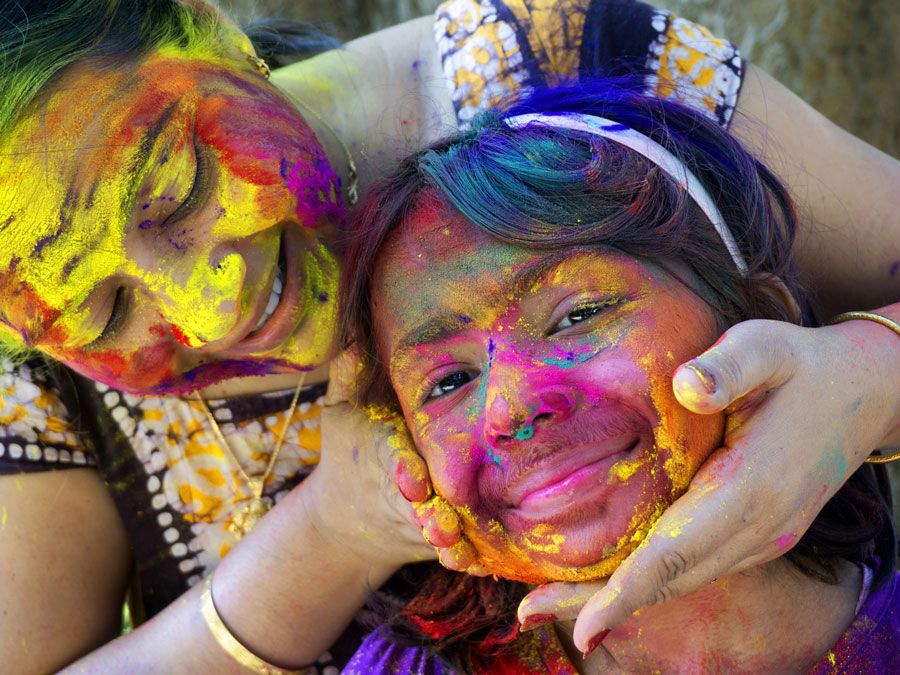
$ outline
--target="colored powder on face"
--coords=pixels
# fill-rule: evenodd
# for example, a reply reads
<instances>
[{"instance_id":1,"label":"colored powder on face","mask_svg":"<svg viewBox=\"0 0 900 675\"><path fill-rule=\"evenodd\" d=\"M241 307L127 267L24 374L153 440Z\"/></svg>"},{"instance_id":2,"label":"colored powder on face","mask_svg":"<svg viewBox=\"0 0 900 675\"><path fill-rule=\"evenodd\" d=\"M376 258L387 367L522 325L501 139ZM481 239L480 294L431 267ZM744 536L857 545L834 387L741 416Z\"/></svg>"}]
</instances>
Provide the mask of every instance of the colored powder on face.
<instances>
[{"instance_id":1,"label":"colored powder on face","mask_svg":"<svg viewBox=\"0 0 900 675\"><path fill-rule=\"evenodd\" d=\"M4 505L2 508L2 513L0 513L0 528L4 528L8 520L8 514L7 509Z\"/></svg>"},{"instance_id":2,"label":"colored powder on face","mask_svg":"<svg viewBox=\"0 0 900 675\"><path fill-rule=\"evenodd\" d=\"M493 454L490 448L488 448L485 455L484 459L484 463L491 462L502 468L502 461L500 457Z\"/></svg>"},{"instance_id":3,"label":"colored powder on face","mask_svg":"<svg viewBox=\"0 0 900 675\"><path fill-rule=\"evenodd\" d=\"M898 261L894 261L890 267L889 272L890 276L892 277L896 276L899 271L900 273L900 260L896 260Z\"/></svg>"},{"instance_id":4,"label":"colored powder on face","mask_svg":"<svg viewBox=\"0 0 900 675\"><path fill-rule=\"evenodd\" d=\"M535 432L533 424L529 424L524 427L518 430L515 435L514 438L521 441L530 439L534 436Z\"/></svg>"},{"instance_id":5,"label":"colored powder on face","mask_svg":"<svg viewBox=\"0 0 900 675\"><path fill-rule=\"evenodd\" d=\"M534 527L531 533L524 535L522 539L524 546L530 550L543 553L555 554L559 553L561 544L565 543L565 536L561 534L553 532L551 527L546 524L539 524Z\"/></svg>"},{"instance_id":6,"label":"colored powder on face","mask_svg":"<svg viewBox=\"0 0 900 675\"><path fill-rule=\"evenodd\" d=\"M468 411L467 416L472 423L475 423L482 411L486 409L487 403L488 384L490 380L490 374L493 363L494 354L496 346L492 338L488 339L488 362L484 372L481 376L476 399L472 406Z\"/></svg>"},{"instance_id":7,"label":"colored powder on face","mask_svg":"<svg viewBox=\"0 0 900 675\"><path fill-rule=\"evenodd\" d=\"M542 364L556 366L563 368L570 368L590 360L595 354L575 354L570 352L563 358L549 358L541 360Z\"/></svg>"},{"instance_id":8,"label":"colored powder on face","mask_svg":"<svg viewBox=\"0 0 900 675\"><path fill-rule=\"evenodd\" d=\"M609 476L618 480L623 483L636 473L646 462L644 459L637 459L633 461L621 460L615 463L609 472Z\"/></svg>"}]
</instances>

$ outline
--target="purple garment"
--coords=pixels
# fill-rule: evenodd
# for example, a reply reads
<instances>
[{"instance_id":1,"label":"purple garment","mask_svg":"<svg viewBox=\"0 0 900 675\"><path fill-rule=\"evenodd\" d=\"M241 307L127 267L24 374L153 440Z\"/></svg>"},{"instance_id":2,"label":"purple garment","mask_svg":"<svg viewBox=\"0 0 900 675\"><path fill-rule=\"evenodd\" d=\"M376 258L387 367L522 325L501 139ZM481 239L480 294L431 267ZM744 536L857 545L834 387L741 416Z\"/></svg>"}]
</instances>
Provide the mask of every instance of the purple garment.
<instances>
[{"instance_id":1,"label":"purple garment","mask_svg":"<svg viewBox=\"0 0 900 675\"><path fill-rule=\"evenodd\" d=\"M368 636L343 670L343 675L458 675L458 671L444 664L435 657L429 657L423 647L406 647L397 645L392 641L390 633L384 628L379 628Z\"/></svg>"},{"instance_id":2,"label":"purple garment","mask_svg":"<svg viewBox=\"0 0 900 675\"><path fill-rule=\"evenodd\" d=\"M829 652L810 670L810 675L843 674L870 675L900 674L900 572L895 572L886 582L869 594L855 618Z\"/></svg>"},{"instance_id":3,"label":"purple garment","mask_svg":"<svg viewBox=\"0 0 900 675\"><path fill-rule=\"evenodd\" d=\"M895 572L887 581L868 595L854 619L828 653L809 671L809 675L881 675L900 674L900 572ZM382 627L369 635L343 672L349 675L458 675L456 670L427 655L426 650L420 647L401 647L392 642L389 632Z\"/></svg>"}]
</instances>

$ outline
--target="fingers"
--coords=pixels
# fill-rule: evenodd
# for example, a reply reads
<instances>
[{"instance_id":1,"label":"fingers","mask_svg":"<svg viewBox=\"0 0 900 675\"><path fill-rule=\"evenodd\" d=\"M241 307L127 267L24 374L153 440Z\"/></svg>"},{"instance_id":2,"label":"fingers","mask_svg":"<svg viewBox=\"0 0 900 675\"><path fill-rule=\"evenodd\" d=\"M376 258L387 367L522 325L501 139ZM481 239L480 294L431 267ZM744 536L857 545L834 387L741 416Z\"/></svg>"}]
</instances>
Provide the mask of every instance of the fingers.
<instances>
[{"instance_id":1,"label":"fingers","mask_svg":"<svg viewBox=\"0 0 900 675\"><path fill-rule=\"evenodd\" d=\"M439 497L435 497L425 502L415 504L414 508L416 521L422 530L422 534L428 543L437 548L448 548L454 546L459 542L461 534L460 522L456 513L447 501Z\"/></svg>"},{"instance_id":2,"label":"fingers","mask_svg":"<svg viewBox=\"0 0 900 675\"><path fill-rule=\"evenodd\" d=\"M586 602L606 585L605 581L579 583L551 583L540 586L532 591L523 599L518 608L517 614L523 631L530 630L544 624L558 620L568 620L575 619Z\"/></svg>"},{"instance_id":3,"label":"fingers","mask_svg":"<svg viewBox=\"0 0 900 675\"><path fill-rule=\"evenodd\" d=\"M790 340L779 338L784 332L797 329L789 324L772 321L755 320L741 323L728 330L717 343L698 357L680 366L673 375L673 390L676 397L683 406L696 413L711 413L721 411L737 399L756 389L778 387L790 378L794 367L794 361L790 354Z\"/></svg>"},{"instance_id":4,"label":"fingers","mask_svg":"<svg viewBox=\"0 0 900 675\"><path fill-rule=\"evenodd\" d=\"M396 463L393 474L395 482L400 492L408 502L423 502L428 499L431 493L431 484L427 465L424 460L414 449L407 447L400 447L394 451L393 456Z\"/></svg>"},{"instance_id":5,"label":"fingers","mask_svg":"<svg viewBox=\"0 0 900 675\"><path fill-rule=\"evenodd\" d=\"M723 511L718 507L721 500L707 494L699 507L688 500L687 507L677 508L678 501L661 517L650 536L623 562L601 590L588 600L579 614L573 636L576 646L583 651L588 651L595 636L618 626L640 608L660 603L696 590L728 574L745 556L745 539L752 552L753 538L739 537L737 542L730 529L717 522Z\"/></svg>"},{"instance_id":6,"label":"fingers","mask_svg":"<svg viewBox=\"0 0 900 675\"><path fill-rule=\"evenodd\" d=\"M415 447L402 419L381 420L388 434L387 441L390 457L385 463L389 465L393 463L393 475L394 481L403 497L410 502L423 502L431 496L432 488L427 464Z\"/></svg>"},{"instance_id":7,"label":"fingers","mask_svg":"<svg viewBox=\"0 0 900 675\"><path fill-rule=\"evenodd\" d=\"M475 550L469 542L465 539L460 539L456 544L450 547L437 549L439 561L446 568L454 571L465 572L479 576L486 576L487 572L477 563L477 555Z\"/></svg>"}]
</instances>

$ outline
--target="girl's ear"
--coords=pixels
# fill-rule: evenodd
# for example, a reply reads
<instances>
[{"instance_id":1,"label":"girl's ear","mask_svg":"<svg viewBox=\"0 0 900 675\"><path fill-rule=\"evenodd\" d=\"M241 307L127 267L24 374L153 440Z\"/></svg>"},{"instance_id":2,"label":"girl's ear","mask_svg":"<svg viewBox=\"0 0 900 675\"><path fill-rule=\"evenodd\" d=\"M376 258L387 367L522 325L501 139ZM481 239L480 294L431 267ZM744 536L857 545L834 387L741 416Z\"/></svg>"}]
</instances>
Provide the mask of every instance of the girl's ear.
<instances>
[{"instance_id":1,"label":"girl's ear","mask_svg":"<svg viewBox=\"0 0 900 675\"><path fill-rule=\"evenodd\" d=\"M751 274L751 282L757 286L773 303L783 306L787 311L789 321L796 324L800 324L802 317L802 312L798 303L784 282L779 276L762 272Z\"/></svg>"}]
</instances>

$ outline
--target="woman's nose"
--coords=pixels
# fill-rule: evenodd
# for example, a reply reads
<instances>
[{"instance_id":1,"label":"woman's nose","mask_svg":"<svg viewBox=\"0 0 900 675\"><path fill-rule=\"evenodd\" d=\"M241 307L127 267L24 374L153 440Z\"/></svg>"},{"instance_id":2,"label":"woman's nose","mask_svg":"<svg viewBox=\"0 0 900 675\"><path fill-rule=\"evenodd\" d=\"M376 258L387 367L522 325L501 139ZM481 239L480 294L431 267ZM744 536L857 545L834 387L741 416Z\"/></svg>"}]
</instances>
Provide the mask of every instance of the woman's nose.
<instances>
[{"instance_id":1,"label":"woman's nose","mask_svg":"<svg viewBox=\"0 0 900 675\"><path fill-rule=\"evenodd\" d=\"M168 269L162 269L157 273L148 275L147 286L157 299L158 309L180 341L187 346L196 348L225 338L232 331L242 314L241 297L247 271L246 263L238 253L233 252L214 259L200 256L182 265L176 264Z\"/></svg>"},{"instance_id":2,"label":"woman's nose","mask_svg":"<svg viewBox=\"0 0 900 675\"><path fill-rule=\"evenodd\" d=\"M493 388L488 393L485 412L485 440L493 447L518 441L527 441L541 431L568 418L575 406L575 399L572 392L566 388L558 385L545 385L529 382L526 375L513 384Z\"/></svg>"}]
</instances>

